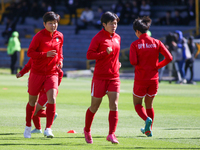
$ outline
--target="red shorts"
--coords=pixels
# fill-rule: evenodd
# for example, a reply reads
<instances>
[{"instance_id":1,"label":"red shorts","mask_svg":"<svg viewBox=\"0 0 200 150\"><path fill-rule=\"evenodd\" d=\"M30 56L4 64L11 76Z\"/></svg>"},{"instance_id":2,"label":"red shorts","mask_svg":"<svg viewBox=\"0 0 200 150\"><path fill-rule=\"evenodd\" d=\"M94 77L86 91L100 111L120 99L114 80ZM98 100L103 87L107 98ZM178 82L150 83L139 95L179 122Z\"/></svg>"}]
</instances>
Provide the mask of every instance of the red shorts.
<instances>
[{"instance_id":1,"label":"red shorts","mask_svg":"<svg viewBox=\"0 0 200 150\"><path fill-rule=\"evenodd\" d=\"M142 81L135 80L134 82L133 93L134 96L141 98L145 97L146 95L150 97L155 97L153 96L157 95L158 85L159 84L158 80L154 80Z\"/></svg>"},{"instance_id":2,"label":"red shorts","mask_svg":"<svg viewBox=\"0 0 200 150\"><path fill-rule=\"evenodd\" d=\"M28 87L28 92L29 94L34 96L39 94L39 93L42 89L43 87L45 91L46 92L51 89L57 89L58 91L58 75L39 75L32 73L31 72L29 76Z\"/></svg>"},{"instance_id":3,"label":"red shorts","mask_svg":"<svg viewBox=\"0 0 200 150\"><path fill-rule=\"evenodd\" d=\"M119 94L120 90L120 81L119 79L113 80L102 80L94 79L92 80L91 89L91 96L99 98L101 98L108 92L118 92Z\"/></svg>"}]
</instances>

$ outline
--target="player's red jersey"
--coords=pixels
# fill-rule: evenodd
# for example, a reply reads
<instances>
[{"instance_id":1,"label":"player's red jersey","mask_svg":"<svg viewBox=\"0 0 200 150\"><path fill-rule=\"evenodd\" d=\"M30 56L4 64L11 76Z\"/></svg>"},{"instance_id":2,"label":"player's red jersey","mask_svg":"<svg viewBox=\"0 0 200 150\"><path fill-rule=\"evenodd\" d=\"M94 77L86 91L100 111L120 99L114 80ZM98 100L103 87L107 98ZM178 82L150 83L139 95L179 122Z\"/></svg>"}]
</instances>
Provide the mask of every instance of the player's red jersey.
<instances>
[{"instance_id":1,"label":"player's red jersey","mask_svg":"<svg viewBox=\"0 0 200 150\"><path fill-rule=\"evenodd\" d=\"M31 57L33 61L31 71L36 74L43 75L57 74L57 66L58 62L63 60L62 48L63 44L63 35L61 32L57 31L54 32L52 36L51 33L45 29L42 29L41 31L36 34L33 38L31 42L27 53L28 57ZM47 52L51 50L55 50L57 51L57 55L53 57L47 57Z\"/></svg>"},{"instance_id":2,"label":"player's red jersey","mask_svg":"<svg viewBox=\"0 0 200 150\"><path fill-rule=\"evenodd\" d=\"M111 34L103 29L97 33L93 38L90 44L89 48L87 52L87 59L92 60L96 60L95 68L93 78L96 79L115 79L119 78L119 70L120 66L119 59L119 55L121 39L119 35L115 33L114 32L113 36L109 35ZM113 51L109 54L106 52L107 47L111 47Z\"/></svg>"},{"instance_id":3,"label":"player's red jersey","mask_svg":"<svg viewBox=\"0 0 200 150\"><path fill-rule=\"evenodd\" d=\"M162 42L149 36L145 33L139 37L139 39L133 42L130 47L130 56L129 54L130 63L133 65L135 65L135 80L156 80L159 78L158 73L158 69L166 65L170 62L172 61L172 56ZM163 61L159 62L159 53L161 53L165 58Z\"/></svg>"}]
</instances>

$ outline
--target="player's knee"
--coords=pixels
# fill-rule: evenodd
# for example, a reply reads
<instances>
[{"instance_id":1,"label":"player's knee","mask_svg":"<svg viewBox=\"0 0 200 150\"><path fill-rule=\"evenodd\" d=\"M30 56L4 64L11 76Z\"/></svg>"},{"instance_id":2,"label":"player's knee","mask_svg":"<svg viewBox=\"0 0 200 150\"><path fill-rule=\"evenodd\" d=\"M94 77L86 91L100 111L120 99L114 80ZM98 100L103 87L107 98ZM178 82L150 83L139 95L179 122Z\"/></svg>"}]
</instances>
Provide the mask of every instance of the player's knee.
<instances>
[{"instance_id":1,"label":"player's knee","mask_svg":"<svg viewBox=\"0 0 200 150\"><path fill-rule=\"evenodd\" d=\"M116 102L112 103L110 103L109 108L110 106L110 110L115 111L119 110L118 109L118 103Z\"/></svg>"},{"instance_id":2,"label":"player's knee","mask_svg":"<svg viewBox=\"0 0 200 150\"><path fill-rule=\"evenodd\" d=\"M56 97L52 97L48 99L48 103L52 104L56 103Z\"/></svg>"}]
</instances>

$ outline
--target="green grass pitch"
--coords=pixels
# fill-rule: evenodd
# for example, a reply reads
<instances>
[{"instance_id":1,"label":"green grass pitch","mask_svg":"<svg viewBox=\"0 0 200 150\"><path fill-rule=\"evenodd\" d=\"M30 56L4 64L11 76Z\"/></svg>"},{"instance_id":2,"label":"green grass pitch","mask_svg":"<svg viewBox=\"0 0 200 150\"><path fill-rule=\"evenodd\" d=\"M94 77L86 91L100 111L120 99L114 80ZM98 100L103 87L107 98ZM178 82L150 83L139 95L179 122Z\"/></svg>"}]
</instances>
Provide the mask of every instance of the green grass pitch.
<instances>
[{"instance_id":1,"label":"green grass pitch","mask_svg":"<svg viewBox=\"0 0 200 150\"><path fill-rule=\"evenodd\" d=\"M196 85L179 85L174 83L170 84L167 82L160 82L159 87L158 94L154 100L155 118L153 129L153 137L147 137L140 132L140 128L144 126L144 121L138 117L134 109L132 99L132 92L133 80L121 80L121 90L119 102L119 120L116 134L119 141L119 145L114 145L106 141L106 137L108 133L108 112L109 112L107 95L104 97L101 106L94 119L91 129L94 143L92 144L86 144L83 133L85 113L90 104L90 90L91 78L81 78L71 79L64 77L59 89L59 93L57 99L57 110L58 116L53 125L52 126L53 133L55 137L52 139L48 139L43 136L43 134L32 134L31 139L25 139L23 136L25 125L25 108L28 100L27 87L28 74L18 80L14 75L0 74L0 150L76 150L98 150L102 149L104 150L115 149L119 150L132 149L139 149L158 150L162 149L167 150L178 149L182 150L191 149L200 149L200 84L198 81ZM42 120L42 129L44 130L46 121L43 117ZM78 133L66 133L70 130L74 130Z\"/></svg>"}]
</instances>

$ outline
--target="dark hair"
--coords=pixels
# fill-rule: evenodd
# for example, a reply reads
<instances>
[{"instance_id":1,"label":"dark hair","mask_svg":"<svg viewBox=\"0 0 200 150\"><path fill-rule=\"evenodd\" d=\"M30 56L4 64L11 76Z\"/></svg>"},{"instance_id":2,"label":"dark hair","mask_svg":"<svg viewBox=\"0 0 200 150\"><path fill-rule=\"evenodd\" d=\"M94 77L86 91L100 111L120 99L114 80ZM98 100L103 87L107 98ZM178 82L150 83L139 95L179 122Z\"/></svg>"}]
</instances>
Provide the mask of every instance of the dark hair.
<instances>
[{"instance_id":1,"label":"dark hair","mask_svg":"<svg viewBox=\"0 0 200 150\"><path fill-rule=\"evenodd\" d=\"M104 13L103 15L102 13L101 20L102 25L104 22L106 24L111 21L112 22L115 20L117 20L118 23L120 19L119 18L116 14L109 11L108 11Z\"/></svg>"},{"instance_id":2,"label":"dark hair","mask_svg":"<svg viewBox=\"0 0 200 150\"><path fill-rule=\"evenodd\" d=\"M133 27L134 31L138 30L139 31L142 33L146 33L149 29L152 21L149 17L150 16L145 16L141 18L137 17L139 18L134 20L136 21L133 22Z\"/></svg>"},{"instance_id":3,"label":"dark hair","mask_svg":"<svg viewBox=\"0 0 200 150\"><path fill-rule=\"evenodd\" d=\"M45 22L45 23L49 21L52 21L57 20L58 23L60 19L60 15L59 15L52 11L48 11L50 12L46 12L43 16L43 22Z\"/></svg>"},{"instance_id":4,"label":"dark hair","mask_svg":"<svg viewBox=\"0 0 200 150\"><path fill-rule=\"evenodd\" d=\"M176 42L177 44L177 34L175 33L170 32L167 36L166 34L165 40L165 44L168 45L169 49L170 52L175 50L176 48L175 46L174 48L174 44L173 46L172 41Z\"/></svg>"}]
</instances>

